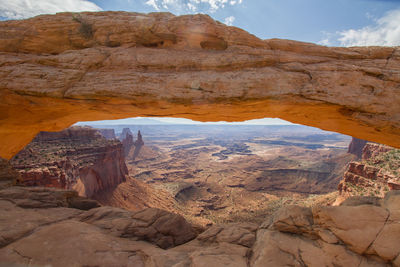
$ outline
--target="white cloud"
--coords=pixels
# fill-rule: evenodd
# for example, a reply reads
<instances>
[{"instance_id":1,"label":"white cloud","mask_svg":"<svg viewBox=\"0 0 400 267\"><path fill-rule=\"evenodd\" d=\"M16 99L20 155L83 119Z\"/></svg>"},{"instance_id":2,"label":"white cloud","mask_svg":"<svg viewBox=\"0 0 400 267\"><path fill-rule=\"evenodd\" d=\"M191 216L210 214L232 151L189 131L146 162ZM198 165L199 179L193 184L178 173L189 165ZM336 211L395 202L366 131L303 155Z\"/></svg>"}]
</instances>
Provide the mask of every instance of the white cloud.
<instances>
[{"instance_id":1,"label":"white cloud","mask_svg":"<svg viewBox=\"0 0 400 267\"><path fill-rule=\"evenodd\" d=\"M224 23L229 26L232 26L234 21L235 21L235 17L234 16L230 16L226 18L225 17Z\"/></svg>"},{"instance_id":2,"label":"white cloud","mask_svg":"<svg viewBox=\"0 0 400 267\"><path fill-rule=\"evenodd\" d=\"M329 46L332 45L331 40L330 42L329 38L325 38L327 39L323 39L318 42L318 44L325 46Z\"/></svg>"},{"instance_id":3,"label":"white cloud","mask_svg":"<svg viewBox=\"0 0 400 267\"><path fill-rule=\"evenodd\" d=\"M149 1L145 2L145 4L152 6L154 9L159 10L159 8L155 1L156 0L147 0Z\"/></svg>"},{"instance_id":4,"label":"white cloud","mask_svg":"<svg viewBox=\"0 0 400 267\"><path fill-rule=\"evenodd\" d=\"M386 46L396 46L400 45L400 9L389 11L386 15L379 19L377 19L374 25L365 27L360 29L350 29L337 33L341 36L338 39L341 45L346 46L369 46L373 45Z\"/></svg>"},{"instance_id":5,"label":"white cloud","mask_svg":"<svg viewBox=\"0 0 400 267\"><path fill-rule=\"evenodd\" d=\"M241 4L243 0L148 0L144 3L155 8L153 9L159 10L163 9L179 13L186 12L195 12L199 11L214 12L221 8L223 8L227 5L234 5Z\"/></svg>"},{"instance_id":6,"label":"white cloud","mask_svg":"<svg viewBox=\"0 0 400 267\"><path fill-rule=\"evenodd\" d=\"M102 9L95 4L89 1L85 0L0 0L0 16L10 19L22 19L32 17L41 14L53 14L59 12L64 12L68 11L72 12L89 11L101 11Z\"/></svg>"}]
</instances>

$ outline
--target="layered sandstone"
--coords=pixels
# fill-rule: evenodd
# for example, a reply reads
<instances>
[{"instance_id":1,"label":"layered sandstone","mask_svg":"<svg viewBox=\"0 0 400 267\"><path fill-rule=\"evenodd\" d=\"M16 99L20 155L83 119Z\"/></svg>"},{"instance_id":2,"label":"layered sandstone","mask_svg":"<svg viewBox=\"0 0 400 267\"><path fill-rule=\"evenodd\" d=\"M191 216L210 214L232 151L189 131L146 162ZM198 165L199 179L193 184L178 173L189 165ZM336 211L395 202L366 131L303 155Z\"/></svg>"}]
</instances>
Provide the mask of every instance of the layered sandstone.
<instances>
[{"instance_id":1,"label":"layered sandstone","mask_svg":"<svg viewBox=\"0 0 400 267\"><path fill-rule=\"evenodd\" d=\"M266 117L276 117L303 124L352 135L363 139L400 147L400 96L397 92L400 81L400 50L396 47L374 47L330 48L307 43L276 39L262 40L240 29L222 24L205 15L175 16L169 13L157 13L145 14L121 12L99 12L95 13L64 13L40 16L26 20L0 22L0 94L2 101L0 105L0 156L8 158L15 154L40 131L61 130L77 121L121 118L137 116L162 116L183 117L204 121L236 121Z\"/></svg>"},{"instance_id":2,"label":"layered sandstone","mask_svg":"<svg viewBox=\"0 0 400 267\"><path fill-rule=\"evenodd\" d=\"M391 191L380 203L371 204L364 198L359 199L357 203L349 201L342 206L309 208L294 206L282 208L271 218L267 218L263 224L242 223L214 225L198 235L193 227L179 215L156 209L147 209L137 212L133 212L111 207L97 207L96 203L74 206L69 204L76 196L75 192L46 188L35 188L11 187L0 191L0 209L2 216L0 223L0 257L2 264L13 266L17 264L39 266L53 264L64 266L147 266L158 267L181 266L236 266L240 267L259 266L400 266L400 249L398 242L400 235L400 193ZM77 199L76 203L82 203L84 199Z\"/></svg>"},{"instance_id":3,"label":"layered sandstone","mask_svg":"<svg viewBox=\"0 0 400 267\"><path fill-rule=\"evenodd\" d=\"M372 143L366 143L362 152L362 160L350 162L338 186L339 194L337 203L339 203L350 196L364 196L383 197L385 193L391 190L400 190L400 150L384 145Z\"/></svg>"},{"instance_id":4,"label":"layered sandstone","mask_svg":"<svg viewBox=\"0 0 400 267\"><path fill-rule=\"evenodd\" d=\"M126 176L128 172L125 161L122 144L116 140L107 140L101 136L97 130L89 127L72 127L60 132L41 132L25 149L21 151L13 158L11 162L14 168L20 172L22 184L30 186L43 186L77 190L81 196L91 197L100 192L110 190L126 180Z\"/></svg>"}]
</instances>

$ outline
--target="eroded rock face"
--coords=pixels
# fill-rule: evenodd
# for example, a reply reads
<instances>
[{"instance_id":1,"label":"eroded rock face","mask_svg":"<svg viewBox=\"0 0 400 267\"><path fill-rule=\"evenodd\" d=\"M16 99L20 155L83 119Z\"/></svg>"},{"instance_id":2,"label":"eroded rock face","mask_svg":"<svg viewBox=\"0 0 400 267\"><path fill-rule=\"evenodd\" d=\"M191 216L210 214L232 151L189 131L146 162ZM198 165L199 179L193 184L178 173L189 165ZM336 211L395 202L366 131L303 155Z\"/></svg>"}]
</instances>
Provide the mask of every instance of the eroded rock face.
<instances>
[{"instance_id":1,"label":"eroded rock face","mask_svg":"<svg viewBox=\"0 0 400 267\"><path fill-rule=\"evenodd\" d=\"M364 147L367 143L367 141L356 138L353 137L351 143L349 144L348 153L356 155L360 160L361 158L363 153L363 149Z\"/></svg>"},{"instance_id":2,"label":"eroded rock face","mask_svg":"<svg viewBox=\"0 0 400 267\"><path fill-rule=\"evenodd\" d=\"M20 177L19 173L12 168L11 164L9 164L9 161L2 158L0 158L0 189L14 185L20 182Z\"/></svg>"},{"instance_id":3,"label":"eroded rock face","mask_svg":"<svg viewBox=\"0 0 400 267\"><path fill-rule=\"evenodd\" d=\"M400 237L400 191L390 191L381 202L372 205L362 199L345 206L308 208L296 206L285 206L260 226L252 223L239 223L224 225L214 225L199 235L181 216L157 209L147 209L137 212L127 211L119 208L90 206L88 210L70 206L71 200L84 201L75 192L63 190L46 188L11 187L0 191L0 257L2 264L16 264L78 266L148 266L154 267L185 266L237 266L241 267L258 266L400 266L398 241Z\"/></svg>"},{"instance_id":4,"label":"eroded rock face","mask_svg":"<svg viewBox=\"0 0 400 267\"><path fill-rule=\"evenodd\" d=\"M122 144L116 140L107 140L101 136L97 130L89 127L72 127L60 132L41 132L25 149L20 152L12 159L11 163L21 176L21 183L28 186L44 186L77 190L81 196L92 197L96 194L109 190L126 180L127 170Z\"/></svg>"},{"instance_id":5,"label":"eroded rock face","mask_svg":"<svg viewBox=\"0 0 400 267\"><path fill-rule=\"evenodd\" d=\"M397 201L398 193L388 196L389 201L382 206L368 205L329 207L317 207L313 209L301 207L285 207L277 213L271 222L266 223L258 230L256 242L253 248L253 255L251 259L251 266L376 266L387 266L391 263L398 266L395 262L400 250L397 246L392 246L393 238L398 237L398 220L395 224L389 219L397 213L389 208ZM389 231L394 235L389 237ZM381 242L381 237L386 240Z\"/></svg>"},{"instance_id":6,"label":"eroded rock face","mask_svg":"<svg viewBox=\"0 0 400 267\"><path fill-rule=\"evenodd\" d=\"M143 14L122 12L98 12L93 13L45 15L26 20L0 22L0 94L2 101L0 105L0 156L9 158L16 153L40 131L61 130L77 121L121 118L137 116L162 116L183 117L204 121L234 121L266 117L279 117L290 121L348 134L363 139L400 147L400 124L399 111L400 96L397 91L400 81L400 49L393 47L329 48L307 43L276 39L262 40L238 28L225 26L205 15L189 15L177 17L168 13Z\"/></svg>"},{"instance_id":7,"label":"eroded rock face","mask_svg":"<svg viewBox=\"0 0 400 267\"><path fill-rule=\"evenodd\" d=\"M97 129L105 138L110 140L111 139L115 139L116 137L114 129Z\"/></svg>"},{"instance_id":8,"label":"eroded rock face","mask_svg":"<svg viewBox=\"0 0 400 267\"><path fill-rule=\"evenodd\" d=\"M400 190L400 150L384 145L373 143L366 143L362 152L362 160L350 162L338 186L339 196L336 201L338 205L350 196L365 196L378 197L382 198L389 190Z\"/></svg>"}]
</instances>

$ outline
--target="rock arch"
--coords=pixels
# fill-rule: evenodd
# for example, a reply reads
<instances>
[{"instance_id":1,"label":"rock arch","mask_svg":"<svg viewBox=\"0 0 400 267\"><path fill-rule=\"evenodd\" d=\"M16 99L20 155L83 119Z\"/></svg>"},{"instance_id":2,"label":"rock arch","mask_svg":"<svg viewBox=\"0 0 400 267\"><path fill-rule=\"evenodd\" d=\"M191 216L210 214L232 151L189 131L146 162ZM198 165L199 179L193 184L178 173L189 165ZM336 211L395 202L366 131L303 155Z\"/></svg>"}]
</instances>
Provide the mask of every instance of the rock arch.
<instances>
[{"instance_id":1,"label":"rock arch","mask_svg":"<svg viewBox=\"0 0 400 267\"><path fill-rule=\"evenodd\" d=\"M121 12L99 12L92 13L45 15L26 20L0 22L0 157L10 158L26 144L41 130L60 130L78 121L123 118L137 116L159 116L182 117L203 121L227 120L236 121L267 117L277 117L293 122L351 135L363 139L400 147L400 51L398 47L374 47L330 48L307 43L276 39L262 40L240 29L222 24L205 15L190 15L177 17L168 13L157 13L145 14Z\"/></svg>"}]
</instances>

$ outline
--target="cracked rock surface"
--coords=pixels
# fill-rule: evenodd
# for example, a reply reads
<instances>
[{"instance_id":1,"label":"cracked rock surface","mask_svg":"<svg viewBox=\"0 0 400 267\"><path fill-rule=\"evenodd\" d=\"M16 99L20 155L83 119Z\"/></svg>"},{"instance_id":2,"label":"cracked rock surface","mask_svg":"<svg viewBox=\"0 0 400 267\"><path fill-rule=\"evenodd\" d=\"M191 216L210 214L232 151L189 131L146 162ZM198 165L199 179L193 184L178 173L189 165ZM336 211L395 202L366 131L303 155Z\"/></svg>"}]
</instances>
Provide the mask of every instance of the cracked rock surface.
<instances>
[{"instance_id":1,"label":"cracked rock surface","mask_svg":"<svg viewBox=\"0 0 400 267\"><path fill-rule=\"evenodd\" d=\"M390 191L379 205L363 204L359 200L354 202L348 201L346 205L334 207L317 207L312 209L296 206L285 206L261 225L249 223L236 223L224 225L213 225L198 235L192 227L181 216L158 209L151 208L136 212L105 206L99 208L96 202L89 207L86 201L82 207L75 204L83 198L76 198L73 207L70 200L77 197L74 191L45 188L11 187L0 190L0 262L6 264L61 266L214 266L386 266L400 266L400 203L400 191Z\"/></svg>"}]
</instances>

